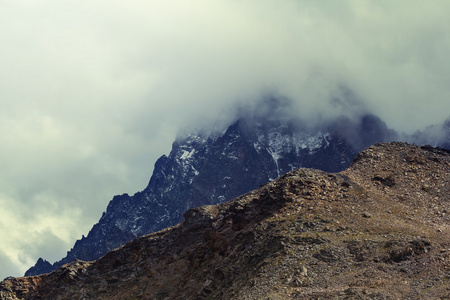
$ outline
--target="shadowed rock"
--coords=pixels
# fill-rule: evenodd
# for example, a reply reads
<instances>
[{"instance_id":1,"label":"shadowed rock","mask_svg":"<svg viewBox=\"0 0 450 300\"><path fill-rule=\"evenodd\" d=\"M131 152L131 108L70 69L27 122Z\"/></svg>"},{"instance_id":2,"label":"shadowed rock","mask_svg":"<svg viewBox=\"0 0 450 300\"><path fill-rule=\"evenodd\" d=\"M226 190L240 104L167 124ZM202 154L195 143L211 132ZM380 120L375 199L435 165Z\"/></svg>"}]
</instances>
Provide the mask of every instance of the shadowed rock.
<instances>
[{"instance_id":1,"label":"shadowed rock","mask_svg":"<svg viewBox=\"0 0 450 300\"><path fill-rule=\"evenodd\" d=\"M48 274L19 278L10 278L0 283L0 299L445 299L450 293L450 218L448 212L450 205L450 154L444 151L418 147L404 143L389 143L372 146L362 152L348 169L338 174L309 169L297 169L251 192L223 204L197 207L185 213L185 220L177 226L138 238L92 262L76 261ZM379 180L372 180L387 171L395 180L395 184L384 184ZM423 191L422 185L427 184L431 190Z\"/></svg>"}]
</instances>

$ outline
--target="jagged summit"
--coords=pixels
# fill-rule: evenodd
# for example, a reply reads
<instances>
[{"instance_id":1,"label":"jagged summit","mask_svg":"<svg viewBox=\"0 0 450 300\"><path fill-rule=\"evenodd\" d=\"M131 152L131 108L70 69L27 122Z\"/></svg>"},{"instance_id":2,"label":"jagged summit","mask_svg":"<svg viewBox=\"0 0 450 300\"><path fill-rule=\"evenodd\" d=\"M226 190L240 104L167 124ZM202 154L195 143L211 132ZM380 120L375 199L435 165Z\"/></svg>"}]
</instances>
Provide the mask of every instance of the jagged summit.
<instances>
[{"instance_id":1,"label":"jagged summit","mask_svg":"<svg viewBox=\"0 0 450 300\"><path fill-rule=\"evenodd\" d=\"M7 279L0 284L0 299L131 299L376 299L446 299L450 293L450 214L450 151L429 146L421 147L398 142L371 146L359 154L348 169L342 172L334 173L302 168L291 171L253 191L220 205L208 205L191 209L184 214L184 221L178 225L162 231L138 238L92 262L76 261L49 274L31 277Z\"/></svg>"},{"instance_id":2,"label":"jagged summit","mask_svg":"<svg viewBox=\"0 0 450 300\"><path fill-rule=\"evenodd\" d=\"M357 152L375 143L392 141L400 139L423 142L446 146L450 136L449 126L444 125L434 140L424 134L406 138L389 129L383 121L371 114L361 114L351 117L341 117L326 121L322 124L310 124L293 116L289 102L282 99L271 98L266 100L257 108L245 108L237 115L241 117L227 127L214 127L210 129L187 131L179 135L173 144L169 155L164 155L158 159L148 185L145 189L131 196L127 194L115 196L98 223L93 226L88 235L77 241L66 257L50 266L39 260L25 275L36 275L51 271L76 259L89 260L97 259L109 251L139 236L160 230L176 224L181 221L186 210L200 205L221 203L245 193L298 167L314 168L330 172L337 172L347 168Z\"/></svg>"},{"instance_id":3,"label":"jagged summit","mask_svg":"<svg viewBox=\"0 0 450 300\"><path fill-rule=\"evenodd\" d=\"M362 119L358 121L339 120L332 124L318 128L310 128L291 118L282 118L276 114L281 114L273 102L270 110L261 110L247 118L241 118L222 130L192 132L181 135L176 139L168 156L164 155L158 159L148 185L145 189L131 196L126 194L115 196L109 204L101 219L93 227L87 236L77 241L65 258L55 263L50 267L40 261L26 272L27 276L49 272L76 259L89 260L97 259L109 251L139 236L160 230L176 224L181 221L186 210L200 205L221 203L245 193L298 167L314 168L334 172L344 170L359 150L375 142L390 141L389 131L381 121L372 123L372 127L362 126L367 122ZM365 141L357 144L355 140Z\"/></svg>"}]
</instances>

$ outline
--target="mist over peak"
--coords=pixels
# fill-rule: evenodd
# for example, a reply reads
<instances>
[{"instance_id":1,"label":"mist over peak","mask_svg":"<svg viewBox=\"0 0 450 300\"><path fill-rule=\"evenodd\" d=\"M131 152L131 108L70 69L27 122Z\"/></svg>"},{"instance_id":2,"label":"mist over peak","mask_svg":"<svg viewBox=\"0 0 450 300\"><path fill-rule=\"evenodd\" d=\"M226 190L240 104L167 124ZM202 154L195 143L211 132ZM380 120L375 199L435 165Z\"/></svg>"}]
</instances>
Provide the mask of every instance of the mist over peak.
<instances>
[{"instance_id":1,"label":"mist over peak","mask_svg":"<svg viewBox=\"0 0 450 300\"><path fill-rule=\"evenodd\" d=\"M353 124L359 125L364 114L377 116L389 127L408 136L419 130L421 139L428 142L430 136L446 136L439 126L448 118L449 87L448 82L450 41L448 37L450 2L445 0L429 2L373 1L244 0L240 1L171 0L161 1L106 2L97 0L81 2L73 0L55 1L6 0L0 2L0 97L2 104L0 115L0 164L4 171L0 177L1 220L7 220L0 230L3 240L0 250L0 265L19 274L38 258L33 251L25 253L24 249L42 248L50 261L59 258L72 241L86 232L101 213L112 195L141 189L147 182L155 161L169 150L176 135L188 134L194 128L202 128L204 137L213 132L221 132L241 118L281 120L304 130L332 126L355 140L358 133L345 128ZM271 99L284 103L280 106L269 104L261 106L261 99Z\"/></svg>"},{"instance_id":2,"label":"mist over peak","mask_svg":"<svg viewBox=\"0 0 450 300\"><path fill-rule=\"evenodd\" d=\"M404 136L404 139L408 141L423 145L427 144L433 146L438 146L443 147L450 150L450 117L444 123L428 126L422 130L418 130L413 134L409 136Z\"/></svg>"},{"instance_id":3,"label":"mist over peak","mask_svg":"<svg viewBox=\"0 0 450 300\"><path fill-rule=\"evenodd\" d=\"M404 141L421 145L429 144L446 148L450 148L450 117L443 123L429 126L420 129L413 134L408 134L395 128L390 127L382 117L371 111L370 107L364 100L359 97L348 87L341 85L329 99L326 109L318 110L306 116L301 110L305 103L298 99L293 99L279 93L271 91L260 95L258 99L236 102L231 105L219 115L217 119L204 123L202 127L186 128L180 132L179 137L194 133L206 137L212 134L221 135L232 124L236 122L244 134L253 135L260 126L267 128L272 127L277 128L284 126L294 132L313 133L322 132L329 132L342 138L356 149L360 150L372 144L381 142Z\"/></svg>"},{"instance_id":4,"label":"mist over peak","mask_svg":"<svg viewBox=\"0 0 450 300\"><path fill-rule=\"evenodd\" d=\"M216 134L222 134L232 123L237 123L243 132L247 132L250 137L261 125L265 128L284 126L293 132L314 133L321 132L331 132L342 137L357 149L361 149L375 142L389 142L399 138L399 134L393 129L389 128L381 118L368 110L367 105L361 100L347 87L341 86L336 94L329 99L327 108L310 115L305 115L302 111L303 102L297 99L292 99L275 92L266 92L258 99L251 101L243 101L234 103L216 119L193 128L187 126L179 132L178 138L182 138L193 134L205 137Z\"/></svg>"}]
</instances>

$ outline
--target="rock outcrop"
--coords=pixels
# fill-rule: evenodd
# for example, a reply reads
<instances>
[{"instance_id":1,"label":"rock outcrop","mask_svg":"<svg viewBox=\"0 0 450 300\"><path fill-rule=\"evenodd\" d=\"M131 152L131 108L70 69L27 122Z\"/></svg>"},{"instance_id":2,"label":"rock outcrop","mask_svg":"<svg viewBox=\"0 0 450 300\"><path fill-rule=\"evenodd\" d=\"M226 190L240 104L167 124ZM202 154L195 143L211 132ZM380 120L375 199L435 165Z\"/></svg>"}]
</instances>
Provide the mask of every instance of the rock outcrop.
<instances>
[{"instance_id":1,"label":"rock outcrop","mask_svg":"<svg viewBox=\"0 0 450 300\"><path fill-rule=\"evenodd\" d=\"M339 173L329 173L312 169L297 169L251 192L223 204L202 206L187 211L183 222L165 230L138 238L94 261L86 262L78 260L48 274L19 278L10 278L0 283L0 299L447 299L450 291L450 151L440 148L420 147L404 143L375 144L358 154L349 168Z\"/></svg>"},{"instance_id":2,"label":"rock outcrop","mask_svg":"<svg viewBox=\"0 0 450 300\"><path fill-rule=\"evenodd\" d=\"M41 259L25 273L26 277L50 272L61 266L77 259L86 260L95 260L112 250L137 237L164 229L182 221L184 212L193 207L222 203L252 190L296 168L305 167L335 172L345 169L359 151L373 143L393 140L395 134L378 118L368 114L355 121L343 119L322 128L309 129L305 126L301 126L294 120L273 120L269 115L247 118L243 118L229 126L225 131L206 134L201 132L193 133L180 137L174 142L171 153L167 156L163 156L156 162L153 174L147 187L142 191L130 196L126 194L115 196L100 219L85 237L77 241L67 256L51 265Z\"/></svg>"}]
</instances>

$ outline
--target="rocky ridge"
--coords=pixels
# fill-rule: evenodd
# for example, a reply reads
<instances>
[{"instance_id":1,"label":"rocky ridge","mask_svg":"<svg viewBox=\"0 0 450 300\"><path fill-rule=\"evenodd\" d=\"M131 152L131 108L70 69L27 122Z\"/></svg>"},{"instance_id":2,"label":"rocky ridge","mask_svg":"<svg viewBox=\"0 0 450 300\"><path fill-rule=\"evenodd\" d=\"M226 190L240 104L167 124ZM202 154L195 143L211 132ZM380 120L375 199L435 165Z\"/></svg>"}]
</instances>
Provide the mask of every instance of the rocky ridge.
<instances>
[{"instance_id":1,"label":"rocky ridge","mask_svg":"<svg viewBox=\"0 0 450 300\"><path fill-rule=\"evenodd\" d=\"M404 143L375 144L358 154L349 168L339 173L331 173L305 168L296 169L253 191L223 204L202 206L185 212L183 223L162 231L138 238L94 261L88 262L78 260L51 273L38 276L7 279L0 283L0 299L447 299L450 293L450 151L428 146L420 147Z\"/></svg>"},{"instance_id":2,"label":"rocky ridge","mask_svg":"<svg viewBox=\"0 0 450 300\"><path fill-rule=\"evenodd\" d=\"M85 237L77 241L66 257L52 264L42 259L26 272L26 276L36 275L50 272L63 265L78 259L90 261L99 258L108 252L137 237L172 226L182 221L184 212L193 207L222 203L252 190L296 168L305 167L335 172L345 169L360 150L376 142L392 141L396 136L380 119L372 115L365 115L355 121L343 119L318 129L298 124L295 119L272 118L273 108L269 113L249 118L241 118L223 131L217 131L212 133L196 132L180 136L173 144L172 151L168 156L164 155L156 162L153 174L147 187L142 191L130 196L126 194L115 196L98 222Z\"/></svg>"}]
</instances>

